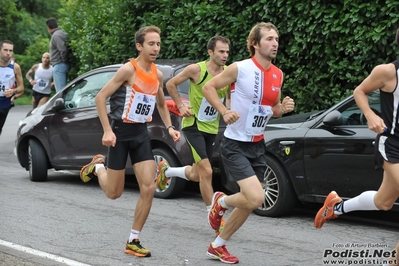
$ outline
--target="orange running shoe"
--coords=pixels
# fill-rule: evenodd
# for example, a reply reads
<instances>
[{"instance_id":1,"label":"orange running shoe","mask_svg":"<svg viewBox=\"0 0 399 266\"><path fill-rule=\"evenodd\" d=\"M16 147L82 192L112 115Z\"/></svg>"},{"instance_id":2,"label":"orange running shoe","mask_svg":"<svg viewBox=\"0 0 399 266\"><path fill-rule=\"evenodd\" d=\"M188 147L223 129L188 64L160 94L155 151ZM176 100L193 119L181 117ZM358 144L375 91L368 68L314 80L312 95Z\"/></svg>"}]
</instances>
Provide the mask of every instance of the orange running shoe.
<instances>
[{"instance_id":1,"label":"orange running shoe","mask_svg":"<svg viewBox=\"0 0 399 266\"><path fill-rule=\"evenodd\" d=\"M169 167L169 165L167 161L166 160L162 160L158 165L158 175L155 182L157 189L161 191L165 190L165 189L170 178L166 177L165 172Z\"/></svg>"},{"instance_id":2,"label":"orange running shoe","mask_svg":"<svg viewBox=\"0 0 399 266\"><path fill-rule=\"evenodd\" d=\"M214 230L218 230L221 224L222 218L224 214L227 209L223 207L218 203L219 199L227 195L222 192L215 192L212 198L211 208L208 213L208 222L212 229Z\"/></svg>"},{"instance_id":3,"label":"orange running shoe","mask_svg":"<svg viewBox=\"0 0 399 266\"><path fill-rule=\"evenodd\" d=\"M132 242L128 242L126 243L125 252L127 254L133 255L139 257L151 257L151 252L147 249L143 247L140 243L139 239L133 239L133 241Z\"/></svg>"},{"instance_id":4,"label":"orange running shoe","mask_svg":"<svg viewBox=\"0 0 399 266\"><path fill-rule=\"evenodd\" d=\"M239 259L228 252L225 245L220 246L218 247L214 247L212 243L211 243L209 247L207 252L207 256L213 259L219 260L224 263L233 264L235 264L239 262Z\"/></svg>"},{"instance_id":5,"label":"orange running shoe","mask_svg":"<svg viewBox=\"0 0 399 266\"><path fill-rule=\"evenodd\" d=\"M100 154L96 154L98 155L95 155L90 163L82 167L80 171L80 177L83 182L89 182L93 177L97 176L95 169L96 164L104 164L105 162L105 156Z\"/></svg>"},{"instance_id":6,"label":"orange running shoe","mask_svg":"<svg viewBox=\"0 0 399 266\"><path fill-rule=\"evenodd\" d=\"M334 219L338 217L338 215L334 214L334 206L339 203L343 201L342 200L335 191L331 191L325 200L323 207L318 211L315 217L314 222L314 226L319 229L323 226L324 223L328 220Z\"/></svg>"}]
</instances>

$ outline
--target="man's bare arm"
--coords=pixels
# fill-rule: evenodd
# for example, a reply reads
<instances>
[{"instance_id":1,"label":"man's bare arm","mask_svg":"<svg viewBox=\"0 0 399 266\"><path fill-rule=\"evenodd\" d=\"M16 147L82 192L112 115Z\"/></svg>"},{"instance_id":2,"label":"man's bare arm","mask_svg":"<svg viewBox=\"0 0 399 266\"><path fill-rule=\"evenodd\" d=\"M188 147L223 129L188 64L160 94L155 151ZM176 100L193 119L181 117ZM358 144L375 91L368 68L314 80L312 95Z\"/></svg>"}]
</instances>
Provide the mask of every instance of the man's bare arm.
<instances>
[{"instance_id":1,"label":"man's bare arm","mask_svg":"<svg viewBox=\"0 0 399 266\"><path fill-rule=\"evenodd\" d=\"M180 112L183 116L190 116L194 115L190 112L191 107L185 107L185 106L180 97L177 87L178 86L186 81L190 79L190 80L194 81L198 79L200 74L200 68L198 64L192 64L188 66L185 69L177 75L171 79L166 83L166 87L168 91L169 94L172 98L176 104Z\"/></svg>"},{"instance_id":2,"label":"man's bare arm","mask_svg":"<svg viewBox=\"0 0 399 266\"><path fill-rule=\"evenodd\" d=\"M131 76L134 75L135 70L130 63L126 63L128 64L123 65L101 90L100 90L95 99L97 110L104 132L112 131L109 121L106 106L106 100L123 84L128 81Z\"/></svg>"},{"instance_id":3,"label":"man's bare arm","mask_svg":"<svg viewBox=\"0 0 399 266\"><path fill-rule=\"evenodd\" d=\"M180 132L175 130L174 128L171 128L172 124L170 116L169 110L166 103L163 90L163 75L162 73L159 69L158 71L159 89L158 88L157 100L156 104L157 104L158 113L159 113L161 118L164 123L165 127L166 127L168 128L168 132L172 138L175 142L180 140Z\"/></svg>"},{"instance_id":4,"label":"man's bare arm","mask_svg":"<svg viewBox=\"0 0 399 266\"><path fill-rule=\"evenodd\" d=\"M38 68L38 64L35 64L35 66L34 64L26 74L25 76L28 81L31 82L33 79L31 75L33 75L37 69Z\"/></svg>"},{"instance_id":5,"label":"man's bare arm","mask_svg":"<svg viewBox=\"0 0 399 266\"><path fill-rule=\"evenodd\" d=\"M24 86L23 81L21 68L20 68L19 64L15 64L14 67L14 71L16 78L17 87L15 89L14 95L22 95L24 92Z\"/></svg>"}]
</instances>

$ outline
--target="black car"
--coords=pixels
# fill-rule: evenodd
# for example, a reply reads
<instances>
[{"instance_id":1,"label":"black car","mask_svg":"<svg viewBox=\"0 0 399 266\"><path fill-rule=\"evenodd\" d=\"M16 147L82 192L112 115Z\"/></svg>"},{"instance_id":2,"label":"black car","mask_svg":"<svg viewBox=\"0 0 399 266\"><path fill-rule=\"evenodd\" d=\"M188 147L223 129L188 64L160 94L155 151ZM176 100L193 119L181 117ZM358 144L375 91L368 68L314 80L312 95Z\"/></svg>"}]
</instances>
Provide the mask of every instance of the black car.
<instances>
[{"instance_id":1,"label":"black car","mask_svg":"<svg viewBox=\"0 0 399 266\"><path fill-rule=\"evenodd\" d=\"M115 74L122 64L116 64L95 69L80 76L68 84L63 90L56 94L45 104L31 111L20 123L15 144L15 149L20 165L27 170L32 181L46 181L48 169L63 170L78 170L90 161L95 154L107 154L107 148L101 144L103 130L97 112L95 104L95 97L99 91ZM183 136L179 142L175 143L169 135L156 109L155 110L152 122L147 124L152 142L154 156L157 164L164 159L172 166L192 165L193 160L190 149ZM157 67L163 72L164 84L171 78L182 71L186 66L194 62L187 60L156 60ZM172 178L164 191L155 191L155 197L168 198L175 196L184 189L186 181L178 178ZM181 116L177 107L163 86L172 122L176 129L181 129ZM188 102L188 95L189 80L177 87L184 102ZM224 130L223 124L215 145L215 152L211 162L218 166L218 146L221 134ZM132 168L128 159L126 169L126 174L133 174Z\"/></svg>"},{"instance_id":2,"label":"black car","mask_svg":"<svg viewBox=\"0 0 399 266\"><path fill-rule=\"evenodd\" d=\"M376 170L374 162L374 141L377 134L368 129L367 122L364 115L355 102L352 95L327 110L294 115L271 120L264 133L267 152L267 169L263 183L265 194L265 203L254 212L260 215L273 217L285 215L291 211L298 202L323 202L330 191L334 190L344 199L352 198L367 190L378 190L382 180L382 169ZM380 101L378 91L368 95L370 105L376 114L380 116ZM399 210L398 200L392 210ZM236 191L237 187L230 187L230 190Z\"/></svg>"}]
</instances>

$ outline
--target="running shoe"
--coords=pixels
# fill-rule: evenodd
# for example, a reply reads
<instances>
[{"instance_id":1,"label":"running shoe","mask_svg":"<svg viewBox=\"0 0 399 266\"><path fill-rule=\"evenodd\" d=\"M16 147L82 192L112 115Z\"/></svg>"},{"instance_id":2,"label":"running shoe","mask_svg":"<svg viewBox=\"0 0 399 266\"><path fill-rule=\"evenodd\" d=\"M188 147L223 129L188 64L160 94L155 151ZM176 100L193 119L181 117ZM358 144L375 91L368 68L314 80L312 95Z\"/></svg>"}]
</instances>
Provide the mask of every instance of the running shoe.
<instances>
[{"instance_id":1,"label":"running shoe","mask_svg":"<svg viewBox=\"0 0 399 266\"><path fill-rule=\"evenodd\" d=\"M224 219L222 218L219 228L216 230L215 231L215 235L218 236L219 236L222 231L224 228L226 223Z\"/></svg>"},{"instance_id":2,"label":"running shoe","mask_svg":"<svg viewBox=\"0 0 399 266\"><path fill-rule=\"evenodd\" d=\"M105 156L101 155L102 154L98 154L96 155L95 155L90 163L82 167L80 171L80 177L83 182L89 182L93 177L97 176L95 169L96 164L104 164L105 162Z\"/></svg>"},{"instance_id":3,"label":"running shoe","mask_svg":"<svg viewBox=\"0 0 399 266\"><path fill-rule=\"evenodd\" d=\"M218 230L221 224L222 219L224 214L227 209L221 206L219 202L219 199L227 195L222 192L215 192L213 195L212 199L211 208L208 213L208 222L212 229L214 230Z\"/></svg>"},{"instance_id":4,"label":"running shoe","mask_svg":"<svg viewBox=\"0 0 399 266\"><path fill-rule=\"evenodd\" d=\"M212 243L211 243L209 247L207 252L207 256L213 259L219 260L224 263L233 264L235 264L239 262L239 259L228 252L225 245L220 246L218 247L214 247Z\"/></svg>"},{"instance_id":5,"label":"running shoe","mask_svg":"<svg viewBox=\"0 0 399 266\"><path fill-rule=\"evenodd\" d=\"M127 254L133 255L139 257L151 257L151 252L147 249L143 247L140 243L139 239L133 239L133 241L132 242L128 242L126 243L125 252Z\"/></svg>"},{"instance_id":6,"label":"running shoe","mask_svg":"<svg viewBox=\"0 0 399 266\"><path fill-rule=\"evenodd\" d=\"M323 226L324 223L328 220L334 219L338 217L338 215L334 214L334 206L342 201L342 200L335 191L331 191L325 200L323 207L318 211L315 217L314 222L314 226L319 229Z\"/></svg>"},{"instance_id":7,"label":"running shoe","mask_svg":"<svg viewBox=\"0 0 399 266\"><path fill-rule=\"evenodd\" d=\"M166 177L165 172L169 167L169 165L167 161L166 160L162 160L158 165L158 175L156 179L156 187L161 191L165 189L167 184L170 179L170 178Z\"/></svg>"}]
</instances>

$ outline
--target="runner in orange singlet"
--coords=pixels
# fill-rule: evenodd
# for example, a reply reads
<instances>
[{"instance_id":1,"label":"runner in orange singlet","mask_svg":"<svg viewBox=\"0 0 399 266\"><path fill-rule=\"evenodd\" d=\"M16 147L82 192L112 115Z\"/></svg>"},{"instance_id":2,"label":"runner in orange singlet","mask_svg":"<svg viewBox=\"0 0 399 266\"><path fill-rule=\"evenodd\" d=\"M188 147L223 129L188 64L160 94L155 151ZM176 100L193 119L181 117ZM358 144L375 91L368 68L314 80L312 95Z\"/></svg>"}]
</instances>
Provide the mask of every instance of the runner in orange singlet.
<instances>
[{"instance_id":1,"label":"runner in orange singlet","mask_svg":"<svg viewBox=\"0 0 399 266\"><path fill-rule=\"evenodd\" d=\"M139 185L140 197L136 205L134 219L129 238L126 244L125 253L141 257L151 257L151 252L140 244L139 235L149 214L154 194L154 185L155 163L146 123L151 120L151 116L156 106L163 121L174 141L180 141L180 132L174 130L166 103L162 87L163 83L163 73L157 69L154 62L160 52L160 28L153 26L149 26L139 29L135 35L136 49L140 52L138 57L124 64L98 94L96 98L96 104L99 116L103 127L104 133L102 140L102 144L108 147L107 167L104 166L105 156L100 154L95 156L92 161L81 169L80 175L83 182L88 182L93 176L98 176L99 184L109 198L116 199L120 197L123 191L125 180L125 166L129 154L134 172ZM109 120L106 105L107 98L110 98L110 111L111 124Z\"/></svg>"}]
</instances>

